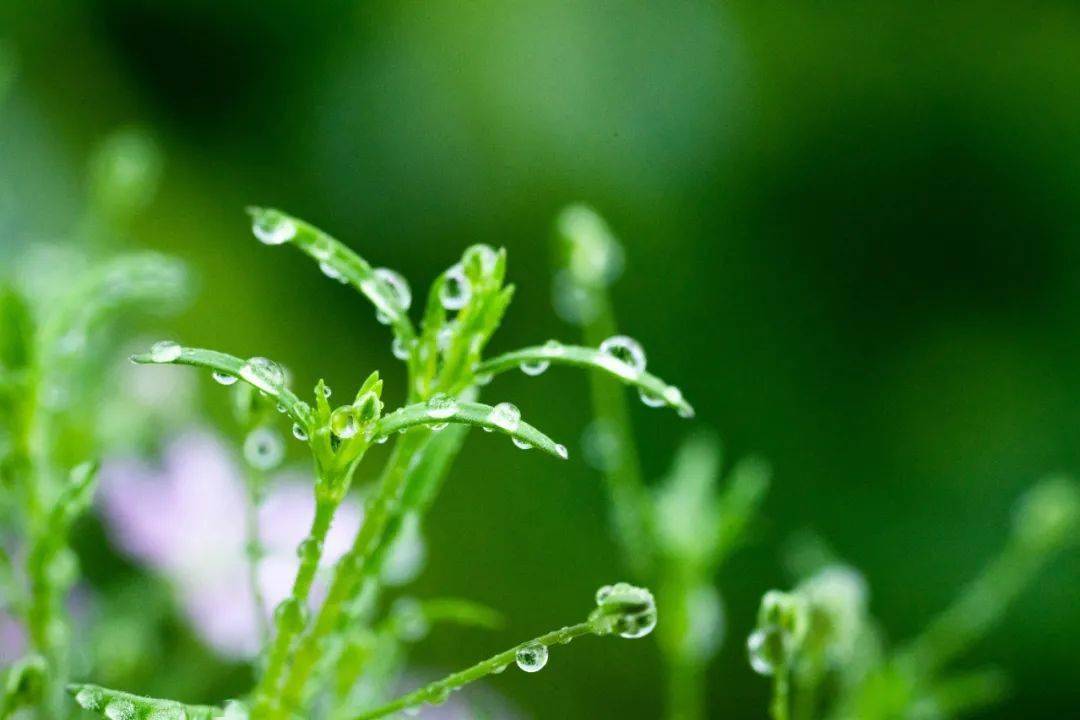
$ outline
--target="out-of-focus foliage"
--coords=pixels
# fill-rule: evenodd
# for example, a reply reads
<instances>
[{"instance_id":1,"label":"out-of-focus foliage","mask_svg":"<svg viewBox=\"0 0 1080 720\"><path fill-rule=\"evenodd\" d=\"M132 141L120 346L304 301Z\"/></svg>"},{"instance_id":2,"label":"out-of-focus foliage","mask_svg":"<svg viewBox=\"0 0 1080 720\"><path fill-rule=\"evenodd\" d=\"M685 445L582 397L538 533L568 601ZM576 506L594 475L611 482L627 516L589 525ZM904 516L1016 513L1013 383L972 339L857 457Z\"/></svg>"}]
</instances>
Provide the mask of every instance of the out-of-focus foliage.
<instances>
[{"instance_id":1,"label":"out-of-focus foliage","mask_svg":"<svg viewBox=\"0 0 1080 720\"><path fill-rule=\"evenodd\" d=\"M723 583L729 640L749 632L764 587L794 587L805 574L784 569L782 548L794 532L814 529L868 580L873 615L896 637L912 637L1000 547L1009 506L1033 476L1080 468L1077 218L1080 158L1080 14L1072 2L946 4L892 0L874 3L700 2L342 3L15 0L0 7L0 269L20 267L31 248L65 241L80 256L102 259L125 247L182 255L201 285L191 310L157 334L282 359L308 388L319 371L336 388L392 361L386 333L350 318L351 296L300 264L242 241L240 207L256 201L289 208L351 243L377 241L384 263L415 279L431 279L471 242L507 246L519 271L548 274L550 219L569 201L584 200L601 210L625 243L624 274L612 291L623 327L695 404L700 421L719 430L730 458L759 452L773 464L776 480L751 543L726 569L739 581ZM501 601L506 644L526 636L553 615L570 617L619 554L604 524L607 500L592 471L573 465L552 476L500 446L463 455L427 531L429 568L416 589ZM110 600L75 609L96 618L134 587L149 586L143 622L110 617L145 654L118 664L108 684L162 696L214 701L248 686L247 669L209 655L158 577L149 577L117 555L94 520L75 526L74 542L91 587ZM1078 560L1072 552L1053 561L972 654L998 664L1011 681L1006 697L986 717L1060 718L1075 708ZM561 687L557 696L508 672L494 684L539 717L658 717L661 699L653 653L639 642L623 646L617 672L587 645L549 669ZM100 409L114 438L136 438L140 454L199 414L233 428L221 393L200 400L188 375L109 369L102 377L116 390ZM122 218L87 220L98 147L118 127L155 139L161 189L144 211ZM754 680L737 643L728 641L708 674L710 712L722 718L760 717L768 689ZM546 431L582 455L581 378L577 393L507 375L504 388L530 416L544 409ZM526 282L494 354L560 333L549 312L544 282ZM684 431L634 408L645 478L664 476ZM442 670L489 647L489 640L449 629L411 650L416 663ZM160 410L143 422L125 392ZM394 396L402 368L383 377Z\"/></svg>"}]
</instances>

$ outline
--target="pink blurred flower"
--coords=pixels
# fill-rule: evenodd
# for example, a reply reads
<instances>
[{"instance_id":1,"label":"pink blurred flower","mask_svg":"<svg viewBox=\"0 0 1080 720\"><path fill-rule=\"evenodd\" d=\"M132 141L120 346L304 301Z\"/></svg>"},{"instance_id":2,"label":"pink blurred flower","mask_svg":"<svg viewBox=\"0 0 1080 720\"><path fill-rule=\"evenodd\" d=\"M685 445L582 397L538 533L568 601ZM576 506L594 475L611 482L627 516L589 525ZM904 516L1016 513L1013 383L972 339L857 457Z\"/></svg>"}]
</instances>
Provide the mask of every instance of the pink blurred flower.
<instances>
[{"instance_id":1,"label":"pink blurred flower","mask_svg":"<svg viewBox=\"0 0 1080 720\"><path fill-rule=\"evenodd\" d=\"M194 628L209 645L226 657L251 658L260 648L259 625L248 580L244 525L246 493L241 469L221 440L203 431L182 436L167 447L158 465L130 459L108 463L102 470L99 503L111 538L121 550L167 577L176 588L182 607ZM298 563L296 548L306 535L314 510L312 480L301 473L284 472L271 483L259 513L260 537L265 553L258 570L259 586L270 610L288 595ZM358 505L348 499L340 508L325 544L324 564L331 564L346 552L363 516Z\"/></svg>"}]
</instances>

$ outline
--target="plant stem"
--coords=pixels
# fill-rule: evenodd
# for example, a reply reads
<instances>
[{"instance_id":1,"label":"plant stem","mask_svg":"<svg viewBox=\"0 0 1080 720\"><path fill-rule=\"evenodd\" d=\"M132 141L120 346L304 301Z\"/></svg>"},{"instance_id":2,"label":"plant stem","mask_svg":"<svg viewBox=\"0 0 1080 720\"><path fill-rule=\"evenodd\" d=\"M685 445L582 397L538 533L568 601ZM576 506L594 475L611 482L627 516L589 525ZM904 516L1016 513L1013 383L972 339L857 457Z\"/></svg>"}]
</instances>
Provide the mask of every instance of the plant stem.
<instances>
[{"instance_id":1,"label":"plant stem","mask_svg":"<svg viewBox=\"0 0 1080 720\"><path fill-rule=\"evenodd\" d=\"M426 703L438 704L444 701L450 693L486 676L500 672L516 660L518 650L530 644L541 644L547 647L556 644L566 644L578 637L595 633L592 624L585 622L548 633L495 655L464 670L450 675L382 706L359 715L354 720L375 720L400 711L418 707Z\"/></svg>"},{"instance_id":2,"label":"plant stem","mask_svg":"<svg viewBox=\"0 0 1080 720\"><path fill-rule=\"evenodd\" d=\"M313 623L300 640L292 663L285 673L280 696L280 708L299 708L303 703L303 697L310 677L325 651L323 640L334 631L346 605L366 578L371 577L373 572L371 560L385 534L392 516L400 505L409 470L432 434L425 428L418 428L405 433L395 447L375 494L366 504L364 520L351 548L337 563L328 594Z\"/></svg>"},{"instance_id":3,"label":"plant stem","mask_svg":"<svg viewBox=\"0 0 1080 720\"><path fill-rule=\"evenodd\" d=\"M260 534L259 513L263 498L262 490L264 479L261 473L249 467L247 482L248 495L245 511L245 554L247 562L248 581L259 634L262 646L266 646L269 640L270 632L266 602L259 579L259 569L263 554Z\"/></svg>"},{"instance_id":4,"label":"plant stem","mask_svg":"<svg viewBox=\"0 0 1080 720\"><path fill-rule=\"evenodd\" d=\"M613 504L616 536L621 546L626 564L637 578L650 577L653 563L653 550L645 509L645 487L624 388L620 384L600 371L595 370L590 373L590 389L594 416L604 429L612 434L616 450L613 457L605 458L606 466L603 475L607 483ZM596 315L582 327L584 343L594 347L617 332L617 324L610 299L606 291L600 288L589 288L595 303Z\"/></svg>"},{"instance_id":5,"label":"plant stem","mask_svg":"<svg viewBox=\"0 0 1080 720\"><path fill-rule=\"evenodd\" d=\"M295 613L275 613L276 635L269 651L266 668L260 681L254 692L255 702L254 716L262 717L277 705L275 692L286 669L287 661L295 639L304 628L303 615L306 610L311 589L322 555L323 545L339 503L317 498L315 514L309 533L301 548L312 548L306 552L300 552L301 563L296 575L290 597L286 602L294 605Z\"/></svg>"},{"instance_id":6,"label":"plant stem","mask_svg":"<svg viewBox=\"0 0 1080 720\"><path fill-rule=\"evenodd\" d=\"M790 688L790 669L785 662L776 668L773 684L773 695L770 709L773 720L789 720Z\"/></svg>"}]
</instances>

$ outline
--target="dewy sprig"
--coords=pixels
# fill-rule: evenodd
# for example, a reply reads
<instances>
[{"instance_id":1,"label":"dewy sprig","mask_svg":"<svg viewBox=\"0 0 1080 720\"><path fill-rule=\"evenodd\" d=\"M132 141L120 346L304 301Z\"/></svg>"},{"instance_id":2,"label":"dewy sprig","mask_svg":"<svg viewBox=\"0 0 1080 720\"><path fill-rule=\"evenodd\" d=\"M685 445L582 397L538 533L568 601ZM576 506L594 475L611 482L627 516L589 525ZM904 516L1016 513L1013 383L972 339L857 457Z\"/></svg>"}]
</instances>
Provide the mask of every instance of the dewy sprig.
<instances>
[{"instance_id":1,"label":"dewy sprig","mask_svg":"<svg viewBox=\"0 0 1080 720\"><path fill-rule=\"evenodd\" d=\"M514 367L534 376L556 363L601 371L637 389L646 405L671 407L686 418L694 412L679 390L646 371L644 350L630 338L615 335L591 348L551 342L486 360L483 353L513 297L513 286L505 285L506 253L483 245L472 246L431 285L419 326L409 317L413 293L403 276L387 268L376 268L341 243L307 223L274 209L250 208L255 237L268 246L292 244L315 260L325 276L352 286L374 306L376 319L391 328L393 355L406 363L408 374L407 404L392 411L384 407L380 374L371 373L348 404L332 406L329 390L320 380L309 403L291 389L287 371L277 362L258 356L247 359L163 340L133 359L136 363L189 365L209 370L218 384L247 386L287 415L293 437L307 445L314 464L316 508L310 531L298 550L300 563L289 597L277 607L258 682L244 705L234 704L228 712L248 712L261 720L284 720L308 715L318 696L334 718L365 717L372 702L353 693L327 690L332 678L360 680L365 663L352 651L377 622L382 573L395 545L407 530L416 534L471 426L508 436L516 446L567 460L568 449L525 421L520 410L510 402L482 403L477 398L494 375ZM370 446L396 439L387 464L366 502L364 521L349 550L333 567L322 603L313 609L312 590L329 526ZM580 632L640 636L652 630L657 616L649 591L616 584ZM251 425L244 454L255 467L265 458L280 459L265 423ZM474 680L475 668L453 682Z\"/></svg>"}]
</instances>

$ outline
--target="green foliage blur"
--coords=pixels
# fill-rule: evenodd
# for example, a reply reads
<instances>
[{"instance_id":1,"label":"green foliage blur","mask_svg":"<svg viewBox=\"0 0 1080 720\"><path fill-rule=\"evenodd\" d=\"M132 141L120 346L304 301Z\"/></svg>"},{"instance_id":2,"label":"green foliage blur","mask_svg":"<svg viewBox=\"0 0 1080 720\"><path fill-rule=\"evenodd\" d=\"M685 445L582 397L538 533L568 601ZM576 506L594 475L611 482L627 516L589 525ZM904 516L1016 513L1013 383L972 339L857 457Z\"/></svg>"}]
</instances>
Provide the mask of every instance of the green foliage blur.
<instances>
[{"instance_id":1,"label":"green foliage blur","mask_svg":"<svg viewBox=\"0 0 1080 720\"><path fill-rule=\"evenodd\" d=\"M506 247L517 296L493 352L577 334L551 312L552 222L565 203L584 200L602 212L625 246L626 270L612 291L622 330L644 344L651 368L678 385L699 411L692 424L634 406L645 475L663 477L681 440L702 424L721 434L728 457L763 455L773 466L773 484L750 544L731 558L722 575L727 630L723 651L710 670L709 717L763 718L770 688L746 662L745 645L765 589L795 585L798 539L813 534L867 577L872 611L896 641L910 637L950 600L1004 543L1015 497L1046 472L1080 473L1080 11L1070 2L688 2L342 2L166 0L4 0L0 5L0 265L11 263L38 244L63 240L95 253L144 247L181 257L198 279L194 303L178 320L158 324L160 336L287 362L303 388L323 376L331 386L354 387L374 368L382 371L390 403L403 401L402 370L366 304L292 253L270 252L251 239L244 205L274 205L309 220L422 288L474 241ZM500 389L552 436L568 443L573 462L557 468L508 444L470 439L427 523L429 558L417 592L468 597L498 608L508 621L495 635L449 628L417 649L415 661L448 671L580 613L598 586L623 576L600 477L581 459L581 435L590 415L587 377L557 368L541 381L509 375ZM972 654L976 666L997 665L1012 679L1007 698L980 718L1069 718L1079 704L1080 558L1075 551L1054 561ZM537 676L508 673L490 685L540 718L658 718L663 690L654 643L577 644ZM161 589L101 546L101 530L90 523L80 529L80 556L93 583L123 589L106 620L126 631L124 608L140 605L169 640L151 654L169 673L125 666L120 645L112 674L150 694L207 693L213 702L247 687L247 672L208 658L182 626ZM108 166L108 143L122 143L142 176L122 193L130 168ZM226 418L226 396L207 385L203 393L207 417Z\"/></svg>"}]
</instances>

